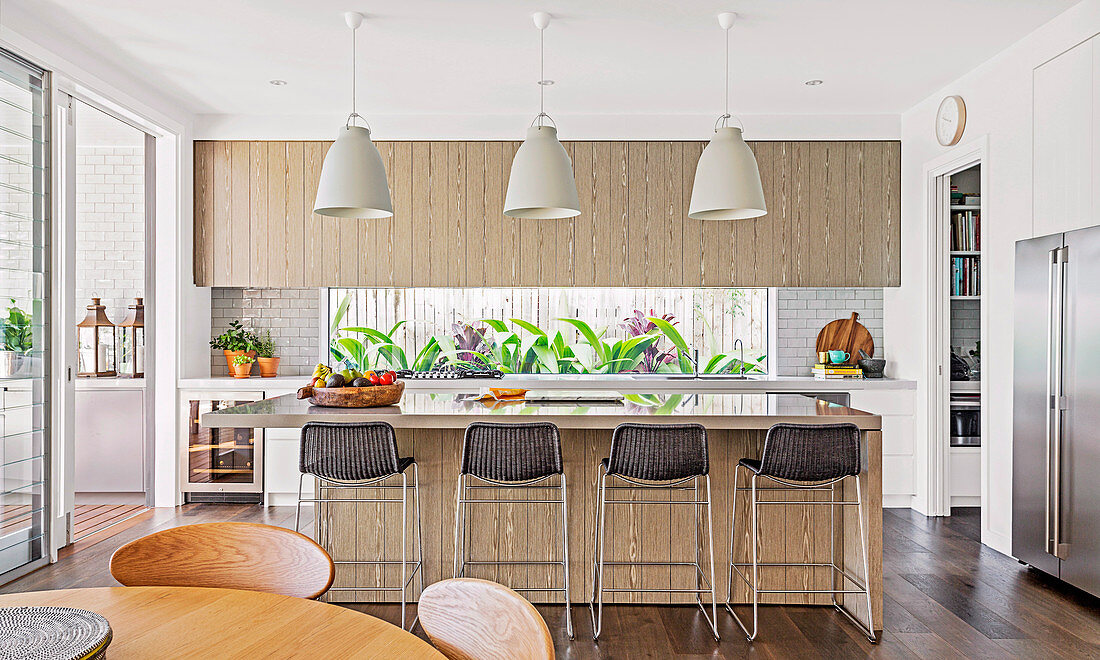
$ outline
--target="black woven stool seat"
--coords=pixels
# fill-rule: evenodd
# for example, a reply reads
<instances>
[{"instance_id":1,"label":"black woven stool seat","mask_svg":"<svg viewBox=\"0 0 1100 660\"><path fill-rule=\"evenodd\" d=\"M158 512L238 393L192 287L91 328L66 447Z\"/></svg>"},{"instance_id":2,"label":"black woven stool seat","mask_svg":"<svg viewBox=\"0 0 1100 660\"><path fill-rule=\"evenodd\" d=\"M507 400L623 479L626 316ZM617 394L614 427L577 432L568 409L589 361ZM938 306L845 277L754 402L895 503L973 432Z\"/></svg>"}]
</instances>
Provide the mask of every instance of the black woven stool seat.
<instances>
[{"instance_id":1,"label":"black woven stool seat","mask_svg":"<svg viewBox=\"0 0 1100 660\"><path fill-rule=\"evenodd\" d=\"M607 474L648 481L669 481L707 475L709 470L706 429L700 424L650 424L624 423L615 428L612 435L610 455L603 463Z\"/></svg>"},{"instance_id":2,"label":"black woven stool seat","mask_svg":"<svg viewBox=\"0 0 1100 660\"><path fill-rule=\"evenodd\" d=\"M860 431L855 424L846 423L821 425L777 424L769 428L760 460L741 459L740 464L760 475L793 481L806 482L830 481L849 476L857 476L861 470Z\"/></svg>"},{"instance_id":3,"label":"black woven stool seat","mask_svg":"<svg viewBox=\"0 0 1100 660\"><path fill-rule=\"evenodd\" d=\"M394 428L386 422L352 423L324 422L308 422L302 429L299 466L300 472L329 480L353 482L370 480L402 473L415 462L413 457L399 457Z\"/></svg>"},{"instance_id":4,"label":"black woven stool seat","mask_svg":"<svg viewBox=\"0 0 1100 660\"><path fill-rule=\"evenodd\" d=\"M469 425L465 431L460 472L483 479L501 482L518 482L529 481L563 473L563 465L559 430L554 424L546 422L512 424L476 422Z\"/></svg>"}]
</instances>

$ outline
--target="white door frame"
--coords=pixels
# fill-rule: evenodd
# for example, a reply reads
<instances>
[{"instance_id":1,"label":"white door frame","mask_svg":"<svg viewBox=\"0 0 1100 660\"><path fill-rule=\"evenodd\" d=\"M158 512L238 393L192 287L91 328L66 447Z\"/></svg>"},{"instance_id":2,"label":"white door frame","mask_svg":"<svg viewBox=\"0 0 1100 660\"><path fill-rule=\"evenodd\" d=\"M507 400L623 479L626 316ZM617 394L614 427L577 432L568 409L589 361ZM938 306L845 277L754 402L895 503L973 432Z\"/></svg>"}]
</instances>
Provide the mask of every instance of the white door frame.
<instances>
[{"instance_id":1,"label":"white door frame","mask_svg":"<svg viewBox=\"0 0 1100 660\"><path fill-rule=\"evenodd\" d=\"M984 196L988 190L988 135L977 139L955 147L945 154L926 163L923 169L927 250L925 263L928 287L926 302L926 356L928 392L925 401L926 436L923 486L926 493L926 515L937 516L950 515L951 458L949 445L950 367L948 357L950 349L950 306L946 260L950 248L948 227L950 198L947 176L981 164L981 189ZM983 441L981 449L981 502L982 530L986 528L988 493L988 445ZM980 302L980 335L983 345L987 345L986 336L988 331L987 308L984 297ZM980 414L981 434L988 428L988 406L983 405ZM980 390L983 403L988 401L988 385L983 379ZM985 259L979 267L982 280L986 280Z\"/></svg>"},{"instance_id":2,"label":"white door frame","mask_svg":"<svg viewBox=\"0 0 1100 660\"><path fill-rule=\"evenodd\" d=\"M51 563L57 560L57 551L70 543L75 502L74 485L75 472L74 453L74 440L77 307L74 302L76 260L75 253L75 217L76 209L75 176L75 133L72 96L55 88L53 105L54 127L52 187L54 191L51 229L53 245L51 252L52 286L51 296L52 316L51 341L52 370L54 385L51 397L51 478L49 554Z\"/></svg>"}]
</instances>

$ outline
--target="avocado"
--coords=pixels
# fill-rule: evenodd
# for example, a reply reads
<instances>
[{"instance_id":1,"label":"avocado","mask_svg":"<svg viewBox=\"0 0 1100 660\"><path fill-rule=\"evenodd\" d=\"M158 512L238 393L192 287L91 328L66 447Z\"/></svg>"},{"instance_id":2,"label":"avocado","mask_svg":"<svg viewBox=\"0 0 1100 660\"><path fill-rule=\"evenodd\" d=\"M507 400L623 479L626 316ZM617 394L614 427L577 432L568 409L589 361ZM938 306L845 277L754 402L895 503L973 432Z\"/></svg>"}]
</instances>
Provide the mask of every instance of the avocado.
<instances>
[{"instance_id":1,"label":"avocado","mask_svg":"<svg viewBox=\"0 0 1100 660\"><path fill-rule=\"evenodd\" d=\"M339 373L333 373L325 380L325 388L337 388L345 386L345 378Z\"/></svg>"},{"instance_id":2,"label":"avocado","mask_svg":"<svg viewBox=\"0 0 1100 660\"><path fill-rule=\"evenodd\" d=\"M362 377L358 377L353 380L351 384L354 387L369 387L371 384L369 380Z\"/></svg>"}]
</instances>

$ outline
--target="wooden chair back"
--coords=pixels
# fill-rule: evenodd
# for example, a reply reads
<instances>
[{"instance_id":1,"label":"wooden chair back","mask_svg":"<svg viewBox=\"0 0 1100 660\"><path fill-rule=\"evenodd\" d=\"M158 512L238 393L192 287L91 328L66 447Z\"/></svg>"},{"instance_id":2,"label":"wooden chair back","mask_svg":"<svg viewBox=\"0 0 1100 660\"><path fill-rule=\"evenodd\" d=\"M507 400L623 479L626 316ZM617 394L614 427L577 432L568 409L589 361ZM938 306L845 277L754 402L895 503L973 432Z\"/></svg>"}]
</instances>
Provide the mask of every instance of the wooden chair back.
<instances>
[{"instance_id":1,"label":"wooden chair back","mask_svg":"<svg viewBox=\"0 0 1100 660\"><path fill-rule=\"evenodd\" d=\"M555 656L553 642L547 625L533 605L516 592L500 584L478 579L461 578L445 580L431 584L423 591L418 604L418 614L421 625L436 648L452 660L486 660L504 658L515 660L552 660Z\"/></svg>"},{"instance_id":2,"label":"wooden chair back","mask_svg":"<svg viewBox=\"0 0 1100 660\"><path fill-rule=\"evenodd\" d=\"M327 552L310 538L288 529L261 524L222 522L181 526L160 531L127 543L115 551L110 561L110 570L115 579L126 586L174 586L226 588L265 592L312 599L324 594L332 584L334 577L334 564Z\"/></svg>"}]
</instances>

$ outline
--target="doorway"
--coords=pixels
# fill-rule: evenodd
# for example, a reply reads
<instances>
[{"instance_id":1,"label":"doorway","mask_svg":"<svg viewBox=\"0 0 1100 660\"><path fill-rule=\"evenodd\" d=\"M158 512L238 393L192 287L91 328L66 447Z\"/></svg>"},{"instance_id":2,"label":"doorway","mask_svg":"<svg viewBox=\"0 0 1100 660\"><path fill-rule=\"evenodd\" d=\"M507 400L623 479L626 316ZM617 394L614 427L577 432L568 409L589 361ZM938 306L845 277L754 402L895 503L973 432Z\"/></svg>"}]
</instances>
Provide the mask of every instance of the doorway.
<instances>
[{"instance_id":1,"label":"doorway","mask_svg":"<svg viewBox=\"0 0 1100 660\"><path fill-rule=\"evenodd\" d=\"M67 97L66 183L72 190L64 216L72 241L64 257L71 266L73 278L59 292L76 313L76 376L72 398L71 469L65 470L71 477L66 486L68 543L107 537L116 526L146 511L151 488L147 480L147 431L150 408L145 385L152 355L145 351L144 309L148 292L147 243L147 179L150 137L143 131L107 111L76 98Z\"/></svg>"},{"instance_id":2,"label":"doorway","mask_svg":"<svg viewBox=\"0 0 1100 660\"><path fill-rule=\"evenodd\" d=\"M984 227L982 193L986 188L986 141L982 140L961 147L925 166L928 228L928 374L926 470L927 515L946 516L954 512L980 518L983 536L987 527L987 446L981 441L989 413L983 403L987 392L981 379L981 347L987 331L985 306L982 301L982 251Z\"/></svg>"}]
</instances>

